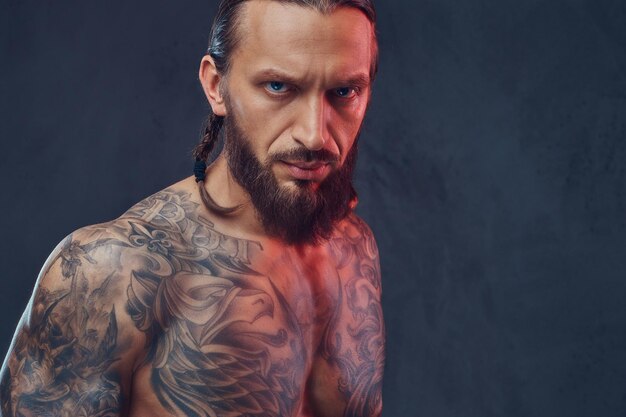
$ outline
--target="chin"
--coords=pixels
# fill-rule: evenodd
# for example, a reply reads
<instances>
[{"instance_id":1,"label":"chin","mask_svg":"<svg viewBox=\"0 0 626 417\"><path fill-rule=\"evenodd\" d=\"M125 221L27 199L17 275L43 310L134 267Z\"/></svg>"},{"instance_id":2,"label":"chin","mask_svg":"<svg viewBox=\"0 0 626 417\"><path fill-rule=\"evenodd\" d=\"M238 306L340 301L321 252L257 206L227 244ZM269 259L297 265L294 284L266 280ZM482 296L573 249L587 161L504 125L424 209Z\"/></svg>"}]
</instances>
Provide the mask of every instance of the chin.
<instances>
[{"instance_id":1,"label":"chin","mask_svg":"<svg viewBox=\"0 0 626 417\"><path fill-rule=\"evenodd\" d=\"M289 177L278 176L274 173L274 178L276 182L281 189L289 190L295 192L300 192L304 190L316 190L319 186L321 184L313 181Z\"/></svg>"},{"instance_id":2,"label":"chin","mask_svg":"<svg viewBox=\"0 0 626 417\"><path fill-rule=\"evenodd\" d=\"M291 179L285 184L285 188L293 191L294 193L301 194L305 192L316 192L320 185L321 184L313 181L296 179Z\"/></svg>"}]
</instances>

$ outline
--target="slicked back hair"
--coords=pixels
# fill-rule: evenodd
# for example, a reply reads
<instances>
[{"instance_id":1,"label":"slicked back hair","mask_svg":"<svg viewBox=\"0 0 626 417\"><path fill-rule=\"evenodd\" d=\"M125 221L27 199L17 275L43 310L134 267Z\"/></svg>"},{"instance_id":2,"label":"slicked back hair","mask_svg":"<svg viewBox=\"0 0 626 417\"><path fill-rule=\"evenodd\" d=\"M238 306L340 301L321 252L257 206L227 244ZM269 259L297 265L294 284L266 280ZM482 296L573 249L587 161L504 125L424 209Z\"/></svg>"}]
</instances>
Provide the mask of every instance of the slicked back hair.
<instances>
[{"instance_id":1,"label":"slicked back hair","mask_svg":"<svg viewBox=\"0 0 626 417\"><path fill-rule=\"evenodd\" d=\"M242 6L249 0L221 0L212 27L207 54L213 58L217 70L223 77L229 72L231 54L236 48L241 34L238 29ZM354 8L362 11L372 24L373 49L372 60L370 67L370 79L374 80L378 66L378 49L375 32L376 14L372 0L267 0L292 4L313 9L323 14L330 14L336 9L342 7ZM217 142L224 123L223 117L211 113L206 123L201 141L195 148L193 154L197 161L208 161ZM224 208L216 204L206 191L203 182L199 181L199 185L203 201L210 209L218 214L227 215L234 212L237 208Z\"/></svg>"}]
</instances>

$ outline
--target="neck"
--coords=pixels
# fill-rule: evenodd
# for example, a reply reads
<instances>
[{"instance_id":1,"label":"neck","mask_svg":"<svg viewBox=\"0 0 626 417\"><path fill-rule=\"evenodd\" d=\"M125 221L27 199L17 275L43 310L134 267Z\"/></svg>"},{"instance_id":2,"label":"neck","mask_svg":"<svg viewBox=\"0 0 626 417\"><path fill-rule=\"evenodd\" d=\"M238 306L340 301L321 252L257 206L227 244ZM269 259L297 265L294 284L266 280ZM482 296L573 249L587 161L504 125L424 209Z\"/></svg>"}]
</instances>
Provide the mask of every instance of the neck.
<instances>
[{"instance_id":1,"label":"neck","mask_svg":"<svg viewBox=\"0 0 626 417\"><path fill-rule=\"evenodd\" d=\"M258 219L254 207L246 190L235 180L230 171L226 160L223 153L208 167L205 183L205 188L209 194L217 204L223 207L230 207L241 206L233 214L222 218L220 222L230 229L229 230L243 234L261 237L266 237L262 225Z\"/></svg>"}]
</instances>

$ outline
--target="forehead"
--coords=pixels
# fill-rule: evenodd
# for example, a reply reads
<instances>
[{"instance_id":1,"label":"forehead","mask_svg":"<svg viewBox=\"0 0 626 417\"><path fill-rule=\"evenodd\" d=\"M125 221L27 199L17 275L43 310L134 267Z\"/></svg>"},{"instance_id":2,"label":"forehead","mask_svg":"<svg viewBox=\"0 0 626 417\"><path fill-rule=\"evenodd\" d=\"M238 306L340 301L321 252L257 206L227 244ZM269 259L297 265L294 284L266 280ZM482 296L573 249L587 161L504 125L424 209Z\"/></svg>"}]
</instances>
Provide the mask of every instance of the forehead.
<instances>
[{"instance_id":1,"label":"forehead","mask_svg":"<svg viewBox=\"0 0 626 417\"><path fill-rule=\"evenodd\" d=\"M347 73L362 72L368 75L372 57L373 30L370 22L365 15L357 9L349 7L339 7L329 14L324 14L312 8L289 3L267 0L252 0L244 3L238 24L239 42L232 61L239 61L250 70L258 69L263 66L276 67L302 73L321 71Z\"/></svg>"}]
</instances>

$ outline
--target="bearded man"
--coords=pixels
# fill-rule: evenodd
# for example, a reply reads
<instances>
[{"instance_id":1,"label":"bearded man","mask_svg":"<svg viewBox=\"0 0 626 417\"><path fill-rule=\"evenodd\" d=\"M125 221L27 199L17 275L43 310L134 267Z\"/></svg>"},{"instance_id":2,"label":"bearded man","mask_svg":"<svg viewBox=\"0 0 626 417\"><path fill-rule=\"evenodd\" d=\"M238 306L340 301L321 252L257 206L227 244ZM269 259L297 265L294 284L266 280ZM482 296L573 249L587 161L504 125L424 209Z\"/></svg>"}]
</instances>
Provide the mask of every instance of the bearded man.
<instances>
[{"instance_id":1,"label":"bearded man","mask_svg":"<svg viewBox=\"0 0 626 417\"><path fill-rule=\"evenodd\" d=\"M140 202L115 221L82 228L61 242L44 265L32 298L21 321L2 370L0 388L3 416L283 416L380 416L384 339L378 252L370 228L352 212L357 199L351 182L357 139L368 104L377 61L374 8L369 0L222 0L213 28L208 53L201 61L199 78L212 110L203 140L196 150L196 174ZM223 133L224 151L207 167L215 143Z\"/></svg>"}]
</instances>

